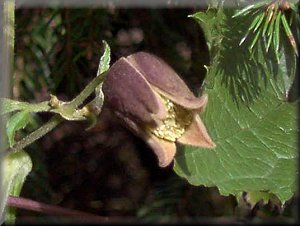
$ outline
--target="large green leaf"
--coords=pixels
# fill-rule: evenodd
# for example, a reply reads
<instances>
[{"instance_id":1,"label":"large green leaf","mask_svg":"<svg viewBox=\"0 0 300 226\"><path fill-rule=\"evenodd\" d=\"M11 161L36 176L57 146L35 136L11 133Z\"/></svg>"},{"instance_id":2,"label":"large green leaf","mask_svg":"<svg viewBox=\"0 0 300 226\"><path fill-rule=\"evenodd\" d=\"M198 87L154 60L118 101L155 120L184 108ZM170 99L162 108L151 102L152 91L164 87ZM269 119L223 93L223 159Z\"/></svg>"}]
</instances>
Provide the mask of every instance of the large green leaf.
<instances>
[{"instance_id":1,"label":"large green leaf","mask_svg":"<svg viewBox=\"0 0 300 226\"><path fill-rule=\"evenodd\" d=\"M296 103L287 102L287 93L294 79L296 60L293 51L283 42L280 51L280 63L277 64L274 52L265 53L265 43L259 40L252 56L246 43L239 45L241 39L246 32L252 18L232 18L234 9L211 9L206 13L199 13L192 16L201 24L206 23L204 31L210 31L217 23L222 24L222 29L218 31L217 44L213 39L211 31L206 37L210 45L217 48L211 55L211 64L208 68L205 90L209 97L208 104L205 111L201 116L212 138L217 146L214 150L191 147L185 147L177 153L174 169L177 174L185 178L193 185L217 186L221 194L226 195L230 194L237 195L244 191L251 192L266 191L277 196L282 202L290 198L295 190L295 183L297 172L296 162L297 156L296 150L297 146ZM208 15L213 18L207 19Z\"/></svg>"},{"instance_id":2,"label":"large green leaf","mask_svg":"<svg viewBox=\"0 0 300 226\"><path fill-rule=\"evenodd\" d=\"M15 219L15 209L10 207L6 209L6 203L9 195L19 196L22 187L26 177L32 168L32 164L30 156L24 151L20 150L21 151L12 152L8 153L1 161L2 172L1 173L1 192L0 215L0 219L2 223L4 216L5 212L5 219L6 223L10 223L10 224L14 223Z\"/></svg>"}]
</instances>

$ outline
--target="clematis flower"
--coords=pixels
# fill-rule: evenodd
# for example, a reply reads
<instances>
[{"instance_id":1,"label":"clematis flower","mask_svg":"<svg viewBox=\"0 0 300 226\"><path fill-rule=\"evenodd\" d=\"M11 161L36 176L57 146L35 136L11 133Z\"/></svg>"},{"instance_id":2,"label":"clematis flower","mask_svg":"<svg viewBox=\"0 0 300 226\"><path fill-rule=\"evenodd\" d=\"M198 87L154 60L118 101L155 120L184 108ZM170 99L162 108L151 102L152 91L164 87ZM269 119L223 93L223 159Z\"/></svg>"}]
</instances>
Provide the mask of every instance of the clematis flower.
<instances>
[{"instance_id":1,"label":"clematis flower","mask_svg":"<svg viewBox=\"0 0 300 226\"><path fill-rule=\"evenodd\" d=\"M184 82L172 68L161 59L151 54L144 52L138 52L127 57L123 57L114 63L107 73L106 78L103 84L104 102L113 113L120 119L122 123L134 133L145 141L151 148L158 158L160 168L168 166L174 158L176 151L176 142L188 145L207 148L213 148L215 146L198 114L199 112L203 111L208 99L207 94L200 97L195 97Z\"/></svg>"}]
</instances>

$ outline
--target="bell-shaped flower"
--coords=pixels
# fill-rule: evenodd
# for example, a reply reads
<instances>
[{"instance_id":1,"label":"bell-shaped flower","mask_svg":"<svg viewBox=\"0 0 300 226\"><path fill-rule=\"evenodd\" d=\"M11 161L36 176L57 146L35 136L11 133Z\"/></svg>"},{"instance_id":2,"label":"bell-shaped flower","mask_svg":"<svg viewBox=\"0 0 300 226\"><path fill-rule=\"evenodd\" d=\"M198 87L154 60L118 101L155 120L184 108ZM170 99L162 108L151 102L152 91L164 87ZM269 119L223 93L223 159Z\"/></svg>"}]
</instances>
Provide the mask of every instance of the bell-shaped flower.
<instances>
[{"instance_id":1,"label":"bell-shaped flower","mask_svg":"<svg viewBox=\"0 0 300 226\"><path fill-rule=\"evenodd\" d=\"M170 164L174 158L176 151L176 146L175 142L199 147L210 148L216 147L214 143L210 137L198 113L203 111L208 99L206 94L196 98L184 82L172 68L161 59L151 54L144 52L138 52L127 57L123 57L114 63L107 73L106 78L103 84L104 102L108 107L121 121L124 125L148 144L157 156L159 161L159 166L164 167Z\"/></svg>"}]
</instances>

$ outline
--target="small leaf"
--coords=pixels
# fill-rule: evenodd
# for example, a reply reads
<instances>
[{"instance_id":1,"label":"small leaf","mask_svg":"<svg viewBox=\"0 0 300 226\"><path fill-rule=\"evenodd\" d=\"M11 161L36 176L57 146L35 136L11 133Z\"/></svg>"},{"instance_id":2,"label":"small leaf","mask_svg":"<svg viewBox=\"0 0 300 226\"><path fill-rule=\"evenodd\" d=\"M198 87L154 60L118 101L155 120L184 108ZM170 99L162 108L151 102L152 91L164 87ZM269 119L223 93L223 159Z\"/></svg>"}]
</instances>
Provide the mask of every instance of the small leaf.
<instances>
[{"instance_id":1,"label":"small leaf","mask_svg":"<svg viewBox=\"0 0 300 226\"><path fill-rule=\"evenodd\" d=\"M108 70L110 66L110 52L111 54L110 48L106 41L103 41L104 47L105 49L103 54L100 60L98 69L97 76L101 76L100 75ZM102 107L104 99L104 96L102 90L102 82L97 88L96 86L95 92L96 98L95 96L95 101L94 105L99 114Z\"/></svg>"},{"instance_id":2,"label":"small leaf","mask_svg":"<svg viewBox=\"0 0 300 226\"><path fill-rule=\"evenodd\" d=\"M29 112L26 111L22 111L15 114L11 117L8 120L6 126L7 134L10 147L11 147L14 145L15 141L14 142L15 133L17 130L22 129L28 124L30 120L30 116Z\"/></svg>"},{"instance_id":3,"label":"small leaf","mask_svg":"<svg viewBox=\"0 0 300 226\"><path fill-rule=\"evenodd\" d=\"M4 219L4 212L5 214L5 220L7 224L14 224L15 218L15 212L14 208L8 207L6 210L6 206L7 200L9 195L19 196L26 177L32 169L32 162L30 157L24 150L18 150L20 151L12 152L8 153L3 159L1 165L3 167L2 176L2 181L1 188L2 197L0 205L0 223L2 223Z\"/></svg>"},{"instance_id":4,"label":"small leaf","mask_svg":"<svg viewBox=\"0 0 300 226\"><path fill-rule=\"evenodd\" d=\"M218 41L214 42L213 43L213 39L215 40L219 39L218 35L222 29L222 27L218 22L220 19L221 21L224 16L223 10L219 7L218 9L214 8L210 8L205 12L198 12L194 14L187 16L194 19L199 23L200 23L205 35L205 40L206 38L207 45L210 51L213 51L214 47L212 44L214 43L218 43Z\"/></svg>"},{"instance_id":5,"label":"small leaf","mask_svg":"<svg viewBox=\"0 0 300 226\"><path fill-rule=\"evenodd\" d=\"M0 115L2 115L10 113L15 111L19 111L24 110L30 112L37 112L48 111L50 108L47 101L35 104L33 103L32 105L31 103L18 101L6 98L0 98Z\"/></svg>"},{"instance_id":6,"label":"small leaf","mask_svg":"<svg viewBox=\"0 0 300 226\"><path fill-rule=\"evenodd\" d=\"M13 100L6 98L1 98L0 101L0 115L2 115L18 110L22 110L27 107L27 103L14 100Z\"/></svg>"},{"instance_id":7,"label":"small leaf","mask_svg":"<svg viewBox=\"0 0 300 226\"><path fill-rule=\"evenodd\" d=\"M108 70L110 65L110 55L111 53L110 48L106 41L103 41L104 47L105 49L103 54L100 60L99 66L98 69L97 76L99 76L104 72Z\"/></svg>"}]
</instances>

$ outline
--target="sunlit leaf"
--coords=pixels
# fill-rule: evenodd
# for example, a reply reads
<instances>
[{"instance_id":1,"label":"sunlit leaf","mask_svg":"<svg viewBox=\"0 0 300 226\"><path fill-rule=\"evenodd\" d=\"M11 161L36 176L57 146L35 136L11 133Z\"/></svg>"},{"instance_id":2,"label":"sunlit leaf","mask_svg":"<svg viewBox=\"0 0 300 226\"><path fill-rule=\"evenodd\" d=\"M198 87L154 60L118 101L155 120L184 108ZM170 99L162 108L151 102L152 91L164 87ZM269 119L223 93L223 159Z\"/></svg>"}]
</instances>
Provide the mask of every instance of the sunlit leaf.
<instances>
[{"instance_id":1,"label":"sunlit leaf","mask_svg":"<svg viewBox=\"0 0 300 226\"><path fill-rule=\"evenodd\" d=\"M297 118L296 103L288 103L286 95L295 78L296 58L292 51L284 43L278 54L280 58L279 65L274 57L275 53L267 53L261 39L257 41L256 49L251 58L249 49L238 45L240 39L247 30L242 18L232 18L232 9L224 9L223 21L217 20L216 16L207 20L206 29L212 29L210 22L223 24L223 30L218 34L222 36L222 42L211 44L219 47L218 55L211 55L212 61L207 73L206 86L204 92L208 94L209 100L205 111L201 116L213 139L217 146L214 150L189 147L185 147L177 153L174 169L177 174L185 178L193 185L217 186L221 194L226 195L232 194L236 195L242 192L258 192L265 191L278 197L283 203L291 197L296 189L297 161L297 134L298 130L296 122Z\"/></svg>"}]
</instances>

